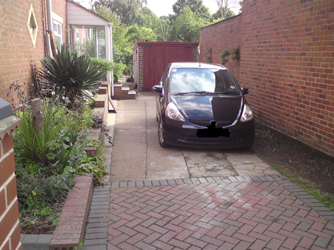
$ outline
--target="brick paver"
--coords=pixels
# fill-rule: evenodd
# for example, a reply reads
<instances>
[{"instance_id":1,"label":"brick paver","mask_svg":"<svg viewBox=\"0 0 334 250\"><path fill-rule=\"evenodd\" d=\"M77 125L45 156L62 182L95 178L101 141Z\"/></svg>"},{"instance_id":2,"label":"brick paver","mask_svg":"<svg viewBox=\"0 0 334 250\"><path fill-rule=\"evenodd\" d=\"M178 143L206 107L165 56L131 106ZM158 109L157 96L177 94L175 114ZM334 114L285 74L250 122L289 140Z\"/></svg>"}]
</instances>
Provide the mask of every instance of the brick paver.
<instances>
[{"instance_id":1,"label":"brick paver","mask_svg":"<svg viewBox=\"0 0 334 250\"><path fill-rule=\"evenodd\" d=\"M259 179L233 179L227 178L218 180L201 178L188 184L189 179L178 185L176 181L168 181L156 183L150 182L138 185L113 183L111 192L107 249L249 249L334 249L334 227L332 219L333 213L323 207L319 202L311 201L315 207L309 205L289 190L298 191L307 198L306 192L300 190L292 183L276 177L262 177ZM326 214L329 220L320 215L319 211Z\"/></svg>"}]
</instances>

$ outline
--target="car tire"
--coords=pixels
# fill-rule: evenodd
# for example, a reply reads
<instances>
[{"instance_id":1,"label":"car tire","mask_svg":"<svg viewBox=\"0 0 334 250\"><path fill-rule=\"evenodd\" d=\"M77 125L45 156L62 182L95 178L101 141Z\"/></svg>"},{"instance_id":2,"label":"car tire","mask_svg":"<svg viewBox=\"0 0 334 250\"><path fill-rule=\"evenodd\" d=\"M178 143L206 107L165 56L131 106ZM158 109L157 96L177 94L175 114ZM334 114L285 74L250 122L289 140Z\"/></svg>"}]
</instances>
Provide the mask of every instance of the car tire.
<instances>
[{"instance_id":1,"label":"car tire","mask_svg":"<svg viewBox=\"0 0 334 250\"><path fill-rule=\"evenodd\" d=\"M165 137L162 125L161 117L158 122L158 137L159 143L161 147L166 148L168 147L168 145L165 141Z\"/></svg>"}]
</instances>

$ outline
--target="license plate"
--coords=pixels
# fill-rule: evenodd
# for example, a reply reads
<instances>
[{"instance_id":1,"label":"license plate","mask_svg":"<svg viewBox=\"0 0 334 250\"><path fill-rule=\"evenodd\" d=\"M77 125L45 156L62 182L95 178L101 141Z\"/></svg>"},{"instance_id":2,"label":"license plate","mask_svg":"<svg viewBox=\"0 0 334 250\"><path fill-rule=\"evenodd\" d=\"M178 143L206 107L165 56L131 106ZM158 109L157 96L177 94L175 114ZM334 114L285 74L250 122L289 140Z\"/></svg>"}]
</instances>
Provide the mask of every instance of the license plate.
<instances>
[{"instance_id":1,"label":"license plate","mask_svg":"<svg viewBox=\"0 0 334 250\"><path fill-rule=\"evenodd\" d=\"M207 129L198 129L196 135L200 138L213 138L224 137L228 137L230 136L230 132L228 128L211 128Z\"/></svg>"}]
</instances>

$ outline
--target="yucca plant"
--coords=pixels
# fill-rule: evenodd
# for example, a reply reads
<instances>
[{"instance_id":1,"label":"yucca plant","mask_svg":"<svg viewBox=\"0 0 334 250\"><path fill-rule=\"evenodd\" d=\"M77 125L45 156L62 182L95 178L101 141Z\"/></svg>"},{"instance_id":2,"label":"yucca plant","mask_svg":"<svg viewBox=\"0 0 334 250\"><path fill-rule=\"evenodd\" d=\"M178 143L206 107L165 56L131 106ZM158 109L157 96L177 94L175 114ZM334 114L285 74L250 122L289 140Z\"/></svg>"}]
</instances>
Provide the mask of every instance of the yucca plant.
<instances>
[{"instance_id":1,"label":"yucca plant","mask_svg":"<svg viewBox=\"0 0 334 250\"><path fill-rule=\"evenodd\" d=\"M100 81L106 74L93 65L89 57L85 55L79 55L75 52L70 50L68 46L62 45L60 50L55 55L53 58L46 57L40 60L44 68L37 73L44 78L45 84L49 85L53 89L55 89L55 97L66 97L70 100L68 106L71 110L74 106L75 99L81 97L84 90L97 91L100 85Z\"/></svg>"}]
</instances>

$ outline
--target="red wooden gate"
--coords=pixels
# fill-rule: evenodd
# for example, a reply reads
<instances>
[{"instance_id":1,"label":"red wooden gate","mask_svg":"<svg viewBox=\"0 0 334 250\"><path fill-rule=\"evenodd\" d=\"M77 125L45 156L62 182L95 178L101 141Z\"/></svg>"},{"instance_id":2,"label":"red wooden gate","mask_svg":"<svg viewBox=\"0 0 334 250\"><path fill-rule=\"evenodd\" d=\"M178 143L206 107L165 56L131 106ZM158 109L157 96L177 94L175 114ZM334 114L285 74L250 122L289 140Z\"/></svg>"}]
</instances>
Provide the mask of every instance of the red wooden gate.
<instances>
[{"instance_id":1,"label":"red wooden gate","mask_svg":"<svg viewBox=\"0 0 334 250\"><path fill-rule=\"evenodd\" d=\"M197 61L197 49L198 43L168 42L139 42L134 48L141 47L143 51L143 56L142 61L139 57L136 63L143 62L143 68L142 77L143 81L142 86L142 91L152 91L152 87L157 84L158 84L165 69L169 63L174 62L190 62Z\"/></svg>"}]
</instances>

